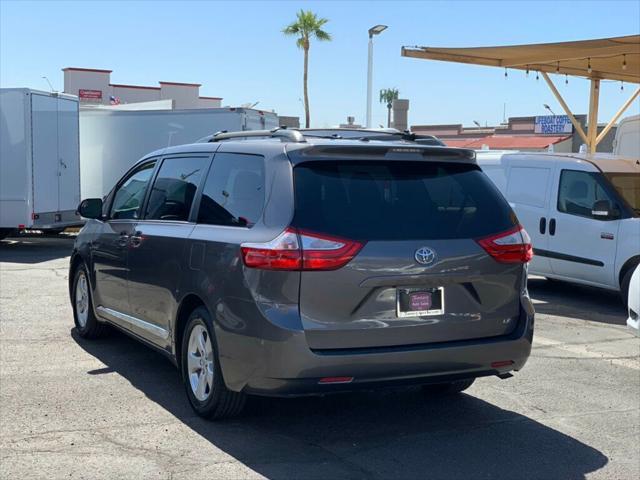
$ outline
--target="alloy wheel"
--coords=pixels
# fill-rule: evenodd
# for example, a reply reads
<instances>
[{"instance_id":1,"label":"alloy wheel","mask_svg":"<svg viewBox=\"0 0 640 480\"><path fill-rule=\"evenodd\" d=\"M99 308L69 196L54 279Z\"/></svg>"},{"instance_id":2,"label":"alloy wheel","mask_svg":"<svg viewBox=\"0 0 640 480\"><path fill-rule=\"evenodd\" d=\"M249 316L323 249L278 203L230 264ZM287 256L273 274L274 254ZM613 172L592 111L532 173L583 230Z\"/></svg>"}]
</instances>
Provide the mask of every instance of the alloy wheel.
<instances>
[{"instance_id":1,"label":"alloy wheel","mask_svg":"<svg viewBox=\"0 0 640 480\"><path fill-rule=\"evenodd\" d=\"M213 386L214 372L212 341L206 328L198 323L191 331L188 344L187 361L187 372L192 392L197 400L203 402L207 400L211 394Z\"/></svg>"},{"instance_id":2,"label":"alloy wheel","mask_svg":"<svg viewBox=\"0 0 640 480\"><path fill-rule=\"evenodd\" d=\"M78 278L76 284L75 297L76 315L78 323L81 328L85 328L87 323L89 312L89 292L87 278L83 270L78 274Z\"/></svg>"}]
</instances>

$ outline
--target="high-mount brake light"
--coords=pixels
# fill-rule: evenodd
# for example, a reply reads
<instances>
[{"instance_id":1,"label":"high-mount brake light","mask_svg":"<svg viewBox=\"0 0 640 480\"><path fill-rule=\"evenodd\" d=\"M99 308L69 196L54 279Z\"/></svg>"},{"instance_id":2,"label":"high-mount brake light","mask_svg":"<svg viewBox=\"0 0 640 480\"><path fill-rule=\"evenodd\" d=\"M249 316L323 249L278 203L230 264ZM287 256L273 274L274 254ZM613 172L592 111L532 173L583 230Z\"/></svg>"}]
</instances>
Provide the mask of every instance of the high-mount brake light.
<instances>
[{"instance_id":1,"label":"high-mount brake light","mask_svg":"<svg viewBox=\"0 0 640 480\"><path fill-rule=\"evenodd\" d=\"M533 251L530 237L526 231L520 224L511 229L497 234L475 240L480 246L499 263L528 263L533 257Z\"/></svg>"},{"instance_id":2,"label":"high-mount brake light","mask_svg":"<svg viewBox=\"0 0 640 480\"><path fill-rule=\"evenodd\" d=\"M324 270L334 270L342 267L355 257L364 245L363 243L323 234L294 229L296 228L289 227L273 240L263 243L245 243L241 245L242 258L247 267L271 270L309 270L313 271Z\"/></svg>"}]
</instances>

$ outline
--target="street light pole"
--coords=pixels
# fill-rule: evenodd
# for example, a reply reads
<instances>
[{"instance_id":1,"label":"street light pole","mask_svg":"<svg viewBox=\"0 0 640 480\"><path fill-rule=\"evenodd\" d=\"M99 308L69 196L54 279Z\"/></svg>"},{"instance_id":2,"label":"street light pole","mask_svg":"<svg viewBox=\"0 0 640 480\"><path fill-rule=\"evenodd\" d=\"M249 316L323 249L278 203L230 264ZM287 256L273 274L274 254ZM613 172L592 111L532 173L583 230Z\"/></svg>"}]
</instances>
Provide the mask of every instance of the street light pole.
<instances>
[{"instance_id":1,"label":"street light pole","mask_svg":"<svg viewBox=\"0 0 640 480\"><path fill-rule=\"evenodd\" d=\"M368 56L367 79L367 95L366 118L366 128L371 128L371 119L372 115L371 111L372 105L372 75L373 67L372 63L373 57L373 38L371 34L369 35L368 50Z\"/></svg>"},{"instance_id":2,"label":"street light pole","mask_svg":"<svg viewBox=\"0 0 640 480\"><path fill-rule=\"evenodd\" d=\"M547 110L555 117L556 115L549 105L547 104L543 104L543 107Z\"/></svg>"},{"instance_id":3,"label":"street light pole","mask_svg":"<svg viewBox=\"0 0 640 480\"><path fill-rule=\"evenodd\" d=\"M366 118L366 128L371 128L372 114L372 86L373 64L373 36L379 34L388 27L384 25L376 25L368 30L369 37L368 48L367 84L367 95Z\"/></svg>"},{"instance_id":4,"label":"street light pole","mask_svg":"<svg viewBox=\"0 0 640 480\"><path fill-rule=\"evenodd\" d=\"M52 93L56 92L52 85L47 76L42 76L42 80L43 78L47 83L49 86Z\"/></svg>"}]
</instances>

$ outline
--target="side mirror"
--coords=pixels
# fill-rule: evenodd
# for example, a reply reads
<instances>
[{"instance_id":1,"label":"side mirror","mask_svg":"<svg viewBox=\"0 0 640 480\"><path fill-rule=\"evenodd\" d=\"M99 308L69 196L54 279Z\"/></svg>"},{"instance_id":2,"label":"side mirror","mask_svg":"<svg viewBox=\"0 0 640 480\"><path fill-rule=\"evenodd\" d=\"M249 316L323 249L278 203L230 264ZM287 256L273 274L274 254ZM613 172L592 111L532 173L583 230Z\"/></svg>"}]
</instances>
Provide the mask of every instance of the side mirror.
<instances>
[{"instance_id":1,"label":"side mirror","mask_svg":"<svg viewBox=\"0 0 640 480\"><path fill-rule=\"evenodd\" d=\"M611 203L607 200L599 200L594 203L591 212L594 217L603 219L610 218L615 218L619 215L619 211L612 207Z\"/></svg>"},{"instance_id":2,"label":"side mirror","mask_svg":"<svg viewBox=\"0 0 640 480\"><path fill-rule=\"evenodd\" d=\"M77 209L77 213L82 217L92 219L98 219L102 217L102 212L103 204L102 199L98 198L84 199L79 205Z\"/></svg>"}]
</instances>

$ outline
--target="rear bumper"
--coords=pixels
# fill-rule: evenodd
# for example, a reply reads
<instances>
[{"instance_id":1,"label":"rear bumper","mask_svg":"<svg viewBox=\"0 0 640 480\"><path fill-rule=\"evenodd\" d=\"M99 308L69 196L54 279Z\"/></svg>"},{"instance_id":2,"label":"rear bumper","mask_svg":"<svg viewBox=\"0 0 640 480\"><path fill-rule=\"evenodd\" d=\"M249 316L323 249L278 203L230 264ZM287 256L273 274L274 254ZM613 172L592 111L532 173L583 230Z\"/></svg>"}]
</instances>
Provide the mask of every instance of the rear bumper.
<instances>
[{"instance_id":1,"label":"rear bumper","mask_svg":"<svg viewBox=\"0 0 640 480\"><path fill-rule=\"evenodd\" d=\"M73 226L79 226L84 223L83 219L72 210L67 210L65 211L36 213L29 228L46 230L49 229L61 229Z\"/></svg>"},{"instance_id":2,"label":"rear bumper","mask_svg":"<svg viewBox=\"0 0 640 480\"><path fill-rule=\"evenodd\" d=\"M259 395L280 396L312 395L388 386L433 383L500 374L522 369L530 354L533 339L534 313L530 300L524 296L518 325L511 334L499 337L424 345L336 350L311 350L308 346L304 332L288 330L278 341L256 340L250 353L244 343L243 348L243 359L234 359L232 355L224 355L223 351L232 352L234 348L221 348L222 355L220 359L226 384L230 389ZM318 382L324 377L354 377L349 383L330 384ZM492 362L513 361L510 365L492 368Z\"/></svg>"}]
</instances>

